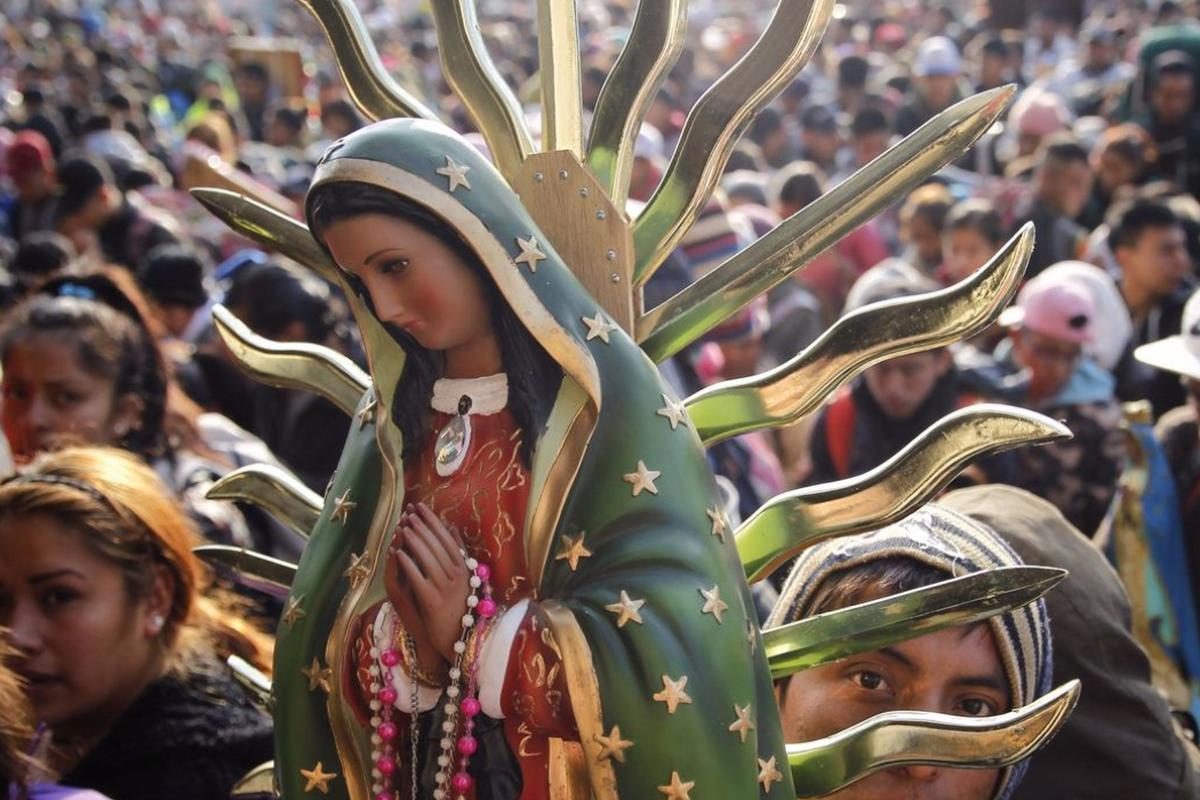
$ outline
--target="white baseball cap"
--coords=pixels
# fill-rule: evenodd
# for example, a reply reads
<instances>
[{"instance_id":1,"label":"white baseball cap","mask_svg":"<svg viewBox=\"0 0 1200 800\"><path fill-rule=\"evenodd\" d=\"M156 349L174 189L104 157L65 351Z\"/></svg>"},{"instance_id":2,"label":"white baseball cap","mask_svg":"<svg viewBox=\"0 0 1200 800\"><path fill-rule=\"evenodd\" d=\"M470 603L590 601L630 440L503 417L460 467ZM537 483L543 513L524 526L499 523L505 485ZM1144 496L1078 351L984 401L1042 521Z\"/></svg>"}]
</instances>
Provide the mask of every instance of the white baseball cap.
<instances>
[{"instance_id":1,"label":"white baseball cap","mask_svg":"<svg viewBox=\"0 0 1200 800\"><path fill-rule=\"evenodd\" d=\"M1200 289L1190 297L1184 308L1181 327L1181 333L1140 347L1135 352L1135 359L1159 369L1175 373L1200 382Z\"/></svg>"},{"instance_id":2,"label":"white baseball cap","mask_svg":"<svg viewBox=\"0 0 1200 800\"><path fill-rule=\"evenodd\" d=\"M961 57L958 48L952 40L943 36L935 36L924 41L919 48L913 70L914 75L921 77L939 75L959 76L962 70Z\"/></svg>"}]
</instances>

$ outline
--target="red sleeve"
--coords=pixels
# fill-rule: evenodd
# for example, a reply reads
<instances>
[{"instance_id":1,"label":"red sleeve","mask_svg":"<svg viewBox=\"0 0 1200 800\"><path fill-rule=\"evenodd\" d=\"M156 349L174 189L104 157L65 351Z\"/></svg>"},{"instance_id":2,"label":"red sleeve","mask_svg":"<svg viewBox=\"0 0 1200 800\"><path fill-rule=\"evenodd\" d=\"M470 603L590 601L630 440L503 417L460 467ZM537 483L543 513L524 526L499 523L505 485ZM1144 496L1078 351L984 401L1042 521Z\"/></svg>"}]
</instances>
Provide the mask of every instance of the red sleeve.
<instances>
[{"instance_id":1,"label":"red sleeve","mask_svg":"<svg viewBox=\"0 0 1200 800\"><path fill-rule=\"evenodd\" d=\"M578 733L562 669L561 656L550 629L537 620L536 604L532 603L513 640L501 696L501 707L506 717L520 719L534 734L578 741Z\"/></svg>"}]
</instances>

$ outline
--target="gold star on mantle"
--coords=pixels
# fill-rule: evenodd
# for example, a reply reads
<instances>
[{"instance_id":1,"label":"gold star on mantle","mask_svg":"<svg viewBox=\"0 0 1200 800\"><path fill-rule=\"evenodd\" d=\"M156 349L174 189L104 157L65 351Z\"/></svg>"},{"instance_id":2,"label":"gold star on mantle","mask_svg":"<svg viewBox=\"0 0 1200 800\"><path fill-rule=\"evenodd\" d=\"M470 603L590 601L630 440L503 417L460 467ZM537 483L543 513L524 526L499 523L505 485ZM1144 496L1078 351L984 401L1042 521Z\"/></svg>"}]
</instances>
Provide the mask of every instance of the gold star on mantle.
<instances>
[{"instance_id":1,"label":"gold star on mantle","mask_svg":"<svg viewBox=\"0 0 1200 800\"><path fill-rule=\"evenodd\" d=\"M606 605L606 610L618 615L617 627L621 628L630 620L639 624L644 624L639 612L645 603L644 599L633 600L625 590L621 590L619 602Z\"/></svg>"},{"instance_id":2,"label":"gold star on mantle","mask_svg":"<svg viewBox=\"0 0 1200 800\"><path fill-rule=\"evenodd\" d=\"M658 792L662 793L670 800L690 800L690 791L695 785L694 781L683 782L680 777L678 771L672 771L671 780L669 784L657 787Z\"/></svg>"},{"instance_id":3,"label":"gold star on mantle","mask_svg":"<svg viewBox=\"0 0 1200 800\"><path fill-rule=\"evenodd\" d=\"M648 469L643 460L638 460L636 471L623 475L623 480L632 485L632 495L637 498L644 489L657 496L658 490L654 482L662 475L661 471Z\"/></svg>"},{"instance_id":4,"label":"gold star on mantle","mask_svg":"<svg viewBox=\"0 0 1200 800\"><path fill-rule=\"evenodd\" d=\"M515 264L524 264L529 267L531 272L536 273L538 264L542 260L546 259L547 255L539 249L539 245L535 237L524 239L517 237L517 241L518 245L521 249L521 254L514 259Z\"/></svg>"},{"instance_id":5,"label":"gold star on mantle","mask_svg":"<svg viewBox=\"0 0 1200 800\"><path fill-rule=\"evenodd\" d=\"M734 705L737 720L729 726L728 731L739 734L741 742L745 744L749 732L755 729L755 725L750 718L750 713L751 707L748 703L744 708Z\"/></svg>"},{"instance_id":6,"label":"gold star on mantle","mask_svg":"<svg viewBox=\"0 0 1200 800\"><path fill-rule=\"evenodd\" d=\"M662 678L664 689L651 696L653 700L665 703L669 714L674 714L680 704L692 704L692 699L684 690L689 678L683 674L677 681L664 674Z\"/></svg>"},{"instance_id":7,"label":"gold star on mantle","mask_svg":"<svg viewBox=\"0 0 1200 800\"><path fill-rule=\"evenodd\" d=\"M776 766L776 757L772 756L769 760L757 759L760 770L757 780L762 784L764 792L769 793L771 790L772 784L782 780L783 776Z\"/></svg>"},{"instance_id":8,"label":"gold star on mantle","mask_svg":"<svg viewBox=\"0 0 1200 800\"><path fill-rule=\"evenodd\" d=\"M712 614L716 619L719 624L723 624L723 619L722 614L729 608L728 604L721 600L719 592L719 585L715 585L710 589L699 589L701 595L705 598L705 602L702 607L702 614Z\"/></svg>"},{"instance_id":9,"label":"gold star on mantle","mask_svg":"<svg viewBox=\"0 0 1200 800\"><path fill-rule=\"evenodd\" d=\"M347 488L339 497L335 499L334 505L331 515L331 519L336 521L341 525L345 525L348 520L350 513L356 508L357 503L350 500L351 489Z\"/></svg>"},{"instance_id":10,"label":"gold star on mantle","mask_svg":"<svg viewBox=\"0 0 1200 800\"><path fill-rule=\"evenodd\" d=\"M712 535L716 536L723 542L729 527L729 522L725 511L718 506L705 511L710 520L712 525L711 530Z\"/></svg>"},{"instance_id":11,"label":"gold star on mantle","mask_svg":"<svg viewBox=\"0 0 1200 800\"><path fill-rule=\"evenodd\" d=\"M358 425L358 429L361 430L368 424L374 422L375 410L377 406L377 401L375 397L371 397L367 404L357 412L356 417Z\"/></svg>"},{"instance_id":12,"label":"gold star on mantle","mask_svg":"<svg viewBox=\"0 0 1200 800\"><path fill-rule=\"evenodd\" d=\"M343 576L349 579L352 588L356 589L369 577L370 571L370 560L368 554L365 552L358 554L351 554L350 564L348 568L343 572Z\"/></svg>"},{"instance_id":13,"label":"gold star on mantle","mask_svg":"<svg viewBox=\"0 0 1200 800\"><path fill-rule=\"evenodd\" d=\"M625 763L624 751L634 745L632 741L622 739L619 726L614 725L611 732L606 736L602 734L595 734L595 739L601 746L601 750L597 757L597 763L612 758L621 763Z\"/></svg>"},{"instance_id":14,"label":"gold star on mantle","mask_svg":"<svg viewBox=\"0 0 1200 800\"><path fill-rule=\"evenodd\" d=\"M302 608L303 596L299 595L288 599L285 610L282 616L284 622L291 629L298 620L306 616L306 612Z\"/></svg>"},{"instance_id":15,"label":"gold star on mantle","mask_svg":"<svg viewBox=\"0 0 1200 800\"><path fill-rule=\"evenodd\" d=\"M331 691L332 670L329 667L321 668L319 661L315 655L309 667L301 669L301 673L308 679L309 691L315 691L318 687L327 693Z\"/></svg>"},{"instance_id":16,"label":"gold star on mantle","mask_svg":"<svg viewBox=\"0 0 1200 800\"><path fill-rule=\"evenodd\" d=\"M680 401L673 401L665 392L662 396L665 404L663 408L659 409L656 413L668 420L673 431L682 423L686 426L688 419L684 404Z\"/></svg>"},{"instance_id":17,"label":"gold star on mantle","mask_svg":"<svg viewBox=\"0 0 1200 800\"><path fill-rule=\"evenodd\" d=\"M756 654L758 640L754 623L749 618L745 619L747 631L747 642L751 655Z\"/></svg>"},{"instance_id":18,"label":"gold star on mantle","mask_svg":"<svg viewBox=\"0 0 1200 800\"><path fill-rule=\"evenodd\" d=\"M445 177L448 179L449 187L448 191L452 194L461 186L470 191L472 188L466 175L472 169L467 166L457 164L448 154L446 157L446 166L436 170L436 173Z\"/></svg>"},{"instance_id":19,"label":"gold star on mantle","mask_svg":"<svg viewBox=\"0 0 1200 800\"><path fill-rule=\"evenodd\" d=\"M560 538L562 548L555 556L556 561L567 561L572 572L576 571L580 560L591 556L592 552L584 546L585 533L581 533L577 538L564 534Z\"/></svg>"},{"instance_id":20,"label":"gold star on mantle","mask_svg":"<svg viewBox=\"0 0 1200 800\"><path fill-rule=\"evenodd\" d=\"M587 326L588 330L586 337L586 341L591 341L598 338L606 344L610 344L610 333L617 330L618 326L604 318L602 311L597 311L593 318L585 317L581 318L583 323Z\"/></svg>"},{"instance_id":21,"label":"gold star on mantle","mask_svg":"<svg viewBox=\"0 0 1200 800\"><path fill-rule=\"evenodd\" d=\"M300 774L307 780L304 792L311 792L314 788L318 790L323 794L329 794L329 789L328 785L331 780L337 777L337 773L325 773L323 770L323 765L320 761L311 769L300 769Z\"/></svg>"}]
</instances>

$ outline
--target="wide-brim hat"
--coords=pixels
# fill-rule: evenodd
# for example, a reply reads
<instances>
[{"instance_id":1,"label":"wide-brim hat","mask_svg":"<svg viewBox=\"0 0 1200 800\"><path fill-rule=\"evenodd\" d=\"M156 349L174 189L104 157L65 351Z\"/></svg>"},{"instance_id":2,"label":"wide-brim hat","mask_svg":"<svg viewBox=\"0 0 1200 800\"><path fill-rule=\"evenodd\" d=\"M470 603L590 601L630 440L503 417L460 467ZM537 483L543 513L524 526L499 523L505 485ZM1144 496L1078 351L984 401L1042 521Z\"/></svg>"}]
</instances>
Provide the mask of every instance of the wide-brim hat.
<instances>
[{"instance_id":1,"label":"wide-brim hat","mask_svg":"<svg viewBox=\"0 0 1200 800\"><path fill-rule=\"evenodd\" d=\"M1134 355L1137 360L1153 367L1180 375L1193 380L1200 381L1200 289L1191 296L1184 309L1180 333L1137 348Z\"/></svg>"}]
</instances>

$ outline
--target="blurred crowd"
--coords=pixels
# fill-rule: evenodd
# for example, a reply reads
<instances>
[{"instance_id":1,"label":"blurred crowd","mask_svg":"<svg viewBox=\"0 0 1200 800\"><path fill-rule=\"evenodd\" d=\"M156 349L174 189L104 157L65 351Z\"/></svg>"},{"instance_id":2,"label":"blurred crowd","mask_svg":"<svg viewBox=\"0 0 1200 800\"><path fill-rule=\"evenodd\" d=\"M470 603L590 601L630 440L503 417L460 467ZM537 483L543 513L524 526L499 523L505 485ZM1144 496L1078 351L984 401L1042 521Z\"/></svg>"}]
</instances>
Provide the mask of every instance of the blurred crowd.
<instances>
[{"instance_id":1,"label":"blurred crowd","mask_svg":"<svg viewBox=\"0 0 1200 800\"><path fill-rule=\"evenodd\" d=\"M61 726L71 749L30 749L38 732L0 725L0 731L70 785L92 787L114 797L220 797L241 773L270 756L269 727L248 705L209 709L212 730L154 733L151 718L199 705L228 679L216 663L232 653L267 669L269 641L241 620L277 616L275 601L238 596L219 579L213 587L190 551L192 540L249 547L286 561L298 558L303 540L251 506L206 499L218 478L249 462L283 465L319 494L331 478L351 421L329 402L305 392L256 385L238 372L214 331L211 309L222 302L256 333L281 342L319 342L362 364L362 349L337 287L228 231L189 196L186 189L213 183L247 187L296 216L318 158L331 142L363 126L317 25L298 2L225 0L10 0L0 12L0 350L3 429L13 464L31 466L33 476L0 486L0 559L0 622L53 654L54 670L25 672L40 721ZM749 125L701 219L646 288L647 308L666 299L825 194L958 100L1010 84L1020 88L1010 109L970 152L663 367L681 395L791 360L839 319L881 301L902 301L968 280L1028 224L1037 240L1022 289L996 325L962 344L885 361L845 386L817 413L780 432L744 436L709 451L739 520L782 491L856 477L886 462L943 416L983 401L1007 402L1063 421L1074 438L987 457L963 472L954 487L1003 504L1007 485L1032 494L1117 565L1135 610L1149 620L1138 642L1149 654L1155 686L1182 719L1200 707L1200 111L1200 26L1192 0L939 1L842 2L811 64ZM674 154L689 108L753 43L774 12L767 0L693 2L683 54L654 100L636 142L629 213L649 199ZM388 71L483 149L462 104L446 86L426 2L375 0L358 3ZM499 68L539 128L533 0L479 2L482 30ZM633 0L581 0L583 99L589 112L629 32ZM136 589L140 610L67 630L50 604L100 598L123 580ZM48 572L71 581L25 630L13 612L18 585ZM1168 791L1077 796L1193 797L1189 750L1156 774ZM188 768L135 778L124 766L144 751L192 754ZM25 755L0 768L41 790ZM105 712L136 696L138 710L115 727ZM1145 563L1118 563L1132 529ZM67 529L114 530L91 547ZM58 548L25 529L47 518ZM1130 589L1130 569L1154 584ZM55 682L86 689L60 696Z\"/></svg>"}]
</instances>

